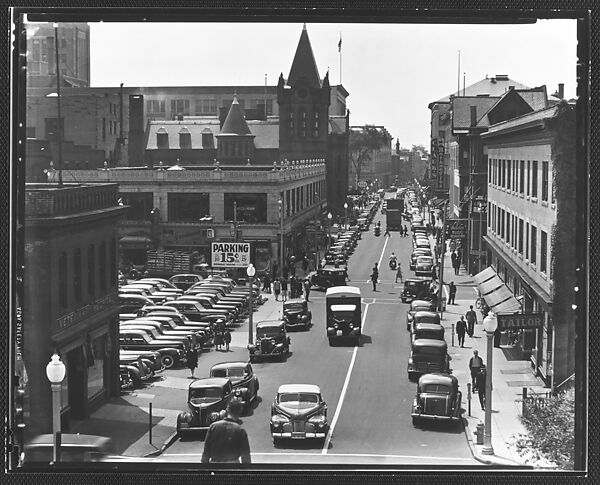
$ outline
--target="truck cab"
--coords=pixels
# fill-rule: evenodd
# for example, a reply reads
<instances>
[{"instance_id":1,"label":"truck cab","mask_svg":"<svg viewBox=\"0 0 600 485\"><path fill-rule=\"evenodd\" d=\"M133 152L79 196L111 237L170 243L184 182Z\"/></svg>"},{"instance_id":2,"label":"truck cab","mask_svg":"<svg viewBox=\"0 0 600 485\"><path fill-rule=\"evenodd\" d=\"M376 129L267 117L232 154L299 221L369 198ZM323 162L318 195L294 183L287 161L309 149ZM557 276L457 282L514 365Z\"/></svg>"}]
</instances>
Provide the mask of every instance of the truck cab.
<instances>
[{"instance_id":1,"label":"truck cab","mask_svg":"<svg viewBox=\"0 0 600 485\"><path fill-rule=\"evenodd\" d=\"M338 340L351 338L355 340L356 344L360 342L362 320L361 313L361 294L359 288L351 286L335 286L328 289L326 293L326 315L327 335L330 345L334 345Z\"/></svg>"}]
</instances>

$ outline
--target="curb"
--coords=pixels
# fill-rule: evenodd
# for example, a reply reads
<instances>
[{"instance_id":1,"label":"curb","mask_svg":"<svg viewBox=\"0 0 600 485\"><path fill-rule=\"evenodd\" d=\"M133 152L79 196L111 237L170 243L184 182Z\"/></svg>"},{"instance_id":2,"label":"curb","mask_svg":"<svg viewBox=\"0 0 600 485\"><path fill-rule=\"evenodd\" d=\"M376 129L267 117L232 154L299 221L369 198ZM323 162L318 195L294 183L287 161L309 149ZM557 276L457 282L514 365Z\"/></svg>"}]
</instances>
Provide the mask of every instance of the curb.
<instances>
[{"instance_id":1,"label":"curb","mask_svg":"<svg viewBox=\"0 0 600 485\"><path fill-rule=\"evenodd\" d=\"M160 448L155 451L148 453L143 456L146 458L152 458L160 456L161 454L177 440L178 436L178 434L176 430L163 444Z\"/></svg>"}]
</instances>

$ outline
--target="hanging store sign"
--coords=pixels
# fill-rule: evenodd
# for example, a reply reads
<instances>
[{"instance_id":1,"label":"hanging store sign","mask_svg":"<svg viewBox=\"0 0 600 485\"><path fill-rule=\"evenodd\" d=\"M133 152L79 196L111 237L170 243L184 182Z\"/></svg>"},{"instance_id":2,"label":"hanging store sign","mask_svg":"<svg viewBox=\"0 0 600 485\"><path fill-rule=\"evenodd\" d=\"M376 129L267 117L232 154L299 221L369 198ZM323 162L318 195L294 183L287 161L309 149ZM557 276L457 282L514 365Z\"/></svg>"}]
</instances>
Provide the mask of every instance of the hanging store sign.
<instances>
[{"instance_id":1,"label":"hanging store sign","mask_svg":"<svg viewBox=\"0 0 600 485\"><path fill-rule=\"evenodd\" d=\"M447 220L447 237L453 239L466 239L467 233L467 227L468 221L461 219L455 220Z\"/></svg>"},{"instance_id":2,"label":"hanging store sign","mask_svg":"<svg viewBox=\"0 0 600 485\"><path fill-rule=\"evenodd\" d=\"M214 242L211 245L212 266L216 268L224 268L247 267L250 263L250 253L251 247L250 243L238 243Z\"/></svg>"},{"instance_id":3,"label":"hanging store sign","mask_svg":"<svg viewBox=\"0 0 600 485\"><path fill-rule=\"evenodd\" d=\"M497 315L498 325L499 330L529 329L543 328L544 320L544 313L532 313L530 314Z\"/></svg>"}]
</instances>

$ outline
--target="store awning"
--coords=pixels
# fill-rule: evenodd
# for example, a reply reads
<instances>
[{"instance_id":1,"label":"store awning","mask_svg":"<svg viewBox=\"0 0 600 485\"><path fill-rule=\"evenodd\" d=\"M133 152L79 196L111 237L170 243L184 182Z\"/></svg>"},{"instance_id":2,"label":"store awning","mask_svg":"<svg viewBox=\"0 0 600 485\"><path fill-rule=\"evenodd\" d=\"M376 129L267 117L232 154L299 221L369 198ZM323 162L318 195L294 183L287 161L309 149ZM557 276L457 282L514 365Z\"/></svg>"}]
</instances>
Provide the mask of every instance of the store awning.
<instances>
[{"instance_id":1,"label":"store awning","mask_svg":"<svg viewBox=\"0 0 600 485\"><path fill-rule=\"evenodd\" d=\"M498 275L493 267L488 267L473 277L473 279L481 295L484 299L486 303L495 314L508 314L517 312L521 310L521 305L512 292Z\"/></svg>"},{"instance_id":2,"label":"store awning","mask_svg":"<svg viewBox=\"0 0 600 485\"><path fill-rule=\"evenodd\" d=\"M132 249L146 249L152 246L152 241L149 237L143 236L125 236L119 239L119 245Z\"/></svg>"}]
</instances>

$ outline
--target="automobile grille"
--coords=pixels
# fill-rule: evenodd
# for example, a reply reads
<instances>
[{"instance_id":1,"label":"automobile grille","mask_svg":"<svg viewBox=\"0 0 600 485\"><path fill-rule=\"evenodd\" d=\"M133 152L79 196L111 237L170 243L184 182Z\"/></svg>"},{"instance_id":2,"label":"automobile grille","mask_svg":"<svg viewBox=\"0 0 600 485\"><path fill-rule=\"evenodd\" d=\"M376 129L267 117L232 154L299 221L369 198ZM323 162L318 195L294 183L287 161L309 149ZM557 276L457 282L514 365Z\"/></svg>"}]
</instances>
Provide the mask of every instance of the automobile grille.
<instances>
[{"instance_id":1,"label":"automobile grille","mask_svg":"<svg viewBox=\"0 0 600 485\"><path fill-rule=\"evenodd\" d=\"M288 314L286 315L288 320L291 322L289 323L295 323L298 318L298 314L294 313L295 314Z\"/></svg>"},{"instance_id":2,"label":"automobile grille","mask_svg":"<svg viewBox=\"0 0 600 485\"><path fill-rule=\"evenodd\" d=\"M292 432L304 432L305 430L305 422L303 421L293 421L292 426Z\"/></svg>"},{"instance_id":3,"label":"automobile grille","mask_svg":"<svg viewBox=\"0 0 600 485\"><path fill-rule=\"evenodd\" d=\"M206 408L201 408L199 412L199 418L200 424L201 426L207 424L207 419L208 409Z\"/></svg>"},{"instance_id":4,"label":"automobile grille","mask_svg":"<svg viewBox=\"0 0 600 485\"><path fill-rule=\"evenodd\" d=\"M260 348L262 353L271 353L273 349L273 345L270 339L262 339L261 342Z\"/></svg>"},{"instance_id":5,"label":"automobile grille","mask_svg":"<svg viewBox=\"0 0 600 485\"><path fill-rule=\"evenodd\" d=\"M447 415L447 398L443 397L425 397L425 401L424 410L426 414L437 415L444 416L442 415Z\"/></svg>"}]
</instances>

